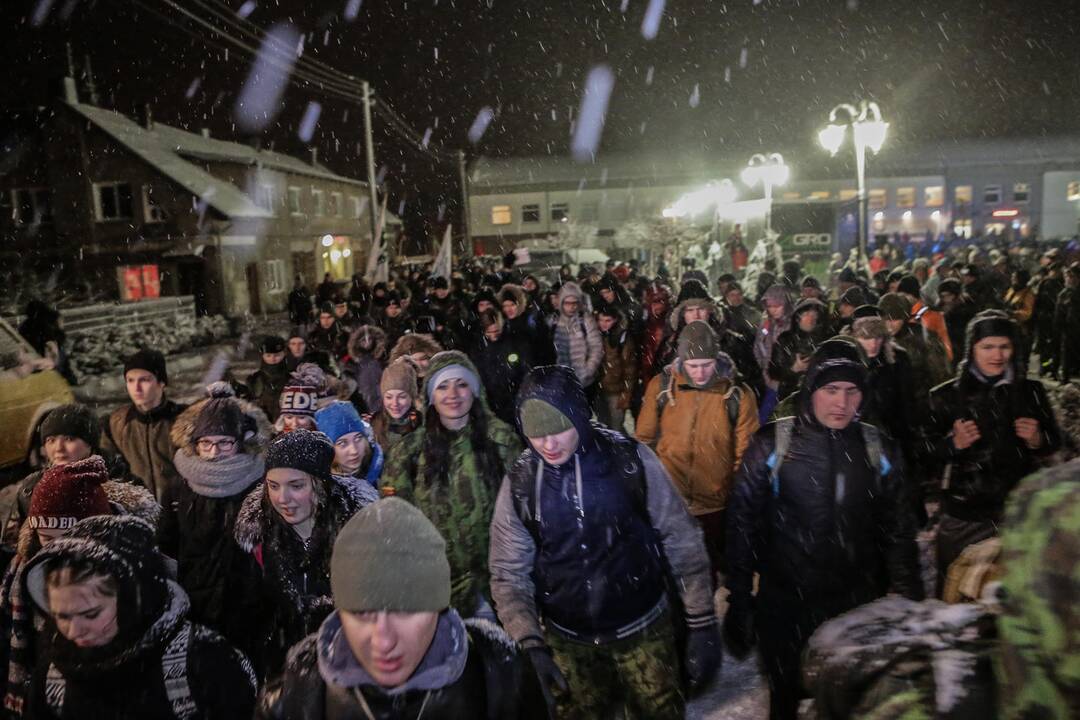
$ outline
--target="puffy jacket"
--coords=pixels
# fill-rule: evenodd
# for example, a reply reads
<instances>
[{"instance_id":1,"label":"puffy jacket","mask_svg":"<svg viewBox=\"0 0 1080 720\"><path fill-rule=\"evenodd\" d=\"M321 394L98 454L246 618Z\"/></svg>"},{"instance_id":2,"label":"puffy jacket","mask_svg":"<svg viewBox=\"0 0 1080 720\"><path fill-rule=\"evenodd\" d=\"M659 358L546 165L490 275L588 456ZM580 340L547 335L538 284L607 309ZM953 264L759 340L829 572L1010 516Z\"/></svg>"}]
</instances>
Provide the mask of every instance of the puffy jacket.
<instances>
[{"instance_id":1,"label":"puffy jacket","mask_svg":"<svg viewBox=\"0 0 1080 720\"><path fill-rule=\"evenodd\" d=\"M811 298L805 298L796 304L791 320L789 329L781 333L772 348L768 368L769 377L780 384L777 389L777 397L784 398L797 391L804 373L798 373L792 370L798 355L809 357L820 343L828 339L826 308L821 301ZM804 313L816 311L819 317L818 324L812 332L804 332L799 327L799 319Z\"/></svg>"},{"instance_id":2,"label":"puffy jacket","mask_svg":"<svg viewBox=\"0 0 1080 720\"><path fill-rule=\"evenodd\" d=\"M331 614L319 629L294 647L281 680L271 683L262 696L256 717L260 720L408 720L422 716L426 720L457 720L464 717L479 720L522 720L548 717L533 668L504 631L486 620L461 620L452 609L441 614L432 643L416 674L391 693L379 687L361 667L345 642L338 613ZM365 713L356 695L361 694L372 715Z\"/></svg>"},{"instance_id":3,"label":"puffy jacket","mask_svg":"<svg viewBox=\"0 0 1080 720\"><path fill-rule=\"evenodd\" d=\"M139 483L151 491L160 502L167 487L182 482L173 464L174 449L170 437L173 422L188 406L164 399L161 405L147 413L140 412L132 405L123 406L112 413L104 427L101 445L103 450L121 455L128 466L127 479Z\"/></svg>"},{"instance_id":4,"label":"puffy jacket","mask_svg":"<svg viewBox=\"0 0 1080 720\"><path fill-rule=\"evenodd\" d=\"M756 398L748 386L733 384L731 360L723 355L717 364L717 376L712 384L702 388L693 385L677 363L652 379L647 386L636 426L636 438L655 450L692 514L698 515L716 512L725 508L735 474L746 448L759 425ZM738 397L736 423L732 426L729 400L733 395ZM664 384L668 385L662 409L659 398Z\"/></svg>"},{"instance_id":5,"label":"puffy jacket","mask_svg":"<svg viewBox=\"0 0 1080 720\"><path fill-rule=\"evenodd\" d=\"M638 344L627 329L624 318L620 318L619 323L606 333L602 333L603 341L603 361L600 378L601 390L604 395L619 396L622 401L623 409L629 408L631 394L638 381Z\"/></svg>"},{"instance_id":6,"label":"puffy jacket","mask_svg":"<svg viewBox=\"0 0 1080 720\"><path fill-rule=\"evenodd\" d=\"M560 288L558 299L560 312L554 328L554 341L558 363L573 368L584 386L589 387L595 380L603 359L602 342L596 320L588 309L587 296L578 285L569 281ZM576 298L579 303L578 313L571 317L561 312L562 303L568 298Z\"/></svg>"},{"instance_id":7,"label":"puffy jacket","mask_svg":"<svg viewBox=\"0 0 1080 720\"><path fill-rule=\"evenodd\" d=\"M931 388L944 381L949 376L949 368L944 348L936 336L925 331L919 324L906 323L892 339L907 353L910 363L911 395L920 414L925 411L926 401Z\"/></svg>"},{"instance_id":8,"label":"puffy jacket","mask_svg":"<svg viewBox=\"0 0 1080 720\"><path fill-rule=\"evenodd\" d=\"M493 343L483 336L472 357L475 362L488 399L495 415L510 426L514 423L513 410L517 390L532 366L531 344L519 336L509 334L504 328L500 337Z\"/></svg>"},{"instance_id":9,"label":"puffy jacket","mask_svg":"<svg viewBox=\"0 0 1080 720\"><path fill-rule=\"evenodd\" d=\"M768 423L757 432L744 457L728 507L727 547L729 570L727 582L732 604L750 605L754 573L760 573L759 601L796 597L808 608L819 607L831 616L880 597L890 590L918 600L923 597L915 539L915 517L905 491L901 455L880 435L881 460L876 468L872 465L867 439L877 435L877 430L854 421L841 431L828 429L814 418L809 387L820 367L811 366L798 398L798 413L794 418ZM776 457L777 428L782 423L793 423L785 457Z\"/></svg>"},{"instance_id":10,"label":"puffy jacket","mask_svg":"<svg viewBox=\"0 0 1080 720\"><path fill-rule=\"evenodd\" d=\"M954 352L943 313L926 306L921 299L916 299L912 306L911 313L912 318L919 322L926 331L931 332L940 340L945 350L948 363L954 362Z\"/></svg>"}]
</instances>

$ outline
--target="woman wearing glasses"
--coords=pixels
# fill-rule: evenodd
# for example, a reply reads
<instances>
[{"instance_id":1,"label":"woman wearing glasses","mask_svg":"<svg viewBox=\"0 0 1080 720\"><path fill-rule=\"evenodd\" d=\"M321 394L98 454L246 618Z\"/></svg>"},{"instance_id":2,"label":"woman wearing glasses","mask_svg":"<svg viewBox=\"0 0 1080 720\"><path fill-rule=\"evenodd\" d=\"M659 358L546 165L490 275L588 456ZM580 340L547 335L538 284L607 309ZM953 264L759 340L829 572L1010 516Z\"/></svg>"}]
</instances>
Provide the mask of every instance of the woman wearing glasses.
<instances>
[{"instance_id":1,"label":"woman wearing glasses","mask_svg":"<svg viewBox=\"0 0 1080 720\"><path fill-rule=\"evenodd\" d=\"M177 418L170 437L177 449L173 461L184 482L171 486L162 499L162 515L157 533L161 552L178 560L177 579L191 599L191 619L216 630L252 659L257 660L259 617L259 571L254 559L233 541L234 526L244 498L264 475L264 451L272 431L267 417L256 405L235 398L228 383L215 383L207 388L209 397L192 405Z\"/></svg>"}]
</instances>

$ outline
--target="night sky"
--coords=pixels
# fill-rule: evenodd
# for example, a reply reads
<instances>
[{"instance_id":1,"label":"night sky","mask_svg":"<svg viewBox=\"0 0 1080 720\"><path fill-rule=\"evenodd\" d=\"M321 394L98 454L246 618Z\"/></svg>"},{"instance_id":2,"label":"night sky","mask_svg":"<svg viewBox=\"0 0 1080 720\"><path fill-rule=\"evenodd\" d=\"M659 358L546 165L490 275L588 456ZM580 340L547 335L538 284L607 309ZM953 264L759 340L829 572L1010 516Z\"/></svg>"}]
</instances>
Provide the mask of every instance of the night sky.
<instances>
[{"instance_id":1,"label":"night sky","mask_svg":"<svg viewBox=\"0 0 1080 720\"><path fill-rule=\"evenodd\" d=\"M599 152L677 150L721 155L728 148L767 150L810 144L832 105L861 98L879 101L896 142L988 136L1077 133L1080 128L1080 1L996 0L759 0L667 0L655 39L642 37L649 0L363 0L353 21L345 19L350 0L260 0L242 9L248 20L263 29L286 22L305 35L304 55L369 81L421 136L430 129L432 147L489 155L566 154L586 74L596 64L607 64L616 76ZM102 104L129 114L151 102L156 120L195 129L208 126L216 137L242 137L234 125L236 98L251 68L251 57L195 25L162 0L8 0L0 13L8 33L6 76L0 94L7 115L46 101L66 66L64 45L71 42L79 67L89 53ZM300 155L305 149L297 133L304 110L313 99L323 105L314 139L322 161L342 173L363 177L361 118L358 106L300 85L287 88L281 112L261 133L263 142ZM377 118L377 155L396 205L405 200L405 215L438 223L440 204L451 218L457 192L454 162L438 162L389 131L388 124ZM239 12L245 0L171 0L203 18L212 18L210 10ZM470 143L466 132L485 105L496 115L477 144ZM5 144L19 141L6 131Z\"/></svg>"}]
</instances>

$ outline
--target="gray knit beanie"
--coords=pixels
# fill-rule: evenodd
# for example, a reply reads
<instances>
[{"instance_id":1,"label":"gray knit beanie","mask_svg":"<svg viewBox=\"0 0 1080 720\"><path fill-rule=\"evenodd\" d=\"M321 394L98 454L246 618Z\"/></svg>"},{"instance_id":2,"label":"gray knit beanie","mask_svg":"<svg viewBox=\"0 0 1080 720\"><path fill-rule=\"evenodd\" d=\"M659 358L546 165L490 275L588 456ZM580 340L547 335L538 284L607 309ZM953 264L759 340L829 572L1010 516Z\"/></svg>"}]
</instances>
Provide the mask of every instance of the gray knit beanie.
<instances>
[{"instance_id":1,"label":"gray knit beanie","mask_svg":"<svg viewBox=\"0 0 1080 720\"><path fill-rule=\"evenodd\" d=\"M362 508L343 527L336 538L331 559L331 589L336 609L349 612L384 611L411 613L440 612L450 606L450 569L444 540L430 520L416 507L398 497L388 497Z\"/></svg>"}]
</instances>

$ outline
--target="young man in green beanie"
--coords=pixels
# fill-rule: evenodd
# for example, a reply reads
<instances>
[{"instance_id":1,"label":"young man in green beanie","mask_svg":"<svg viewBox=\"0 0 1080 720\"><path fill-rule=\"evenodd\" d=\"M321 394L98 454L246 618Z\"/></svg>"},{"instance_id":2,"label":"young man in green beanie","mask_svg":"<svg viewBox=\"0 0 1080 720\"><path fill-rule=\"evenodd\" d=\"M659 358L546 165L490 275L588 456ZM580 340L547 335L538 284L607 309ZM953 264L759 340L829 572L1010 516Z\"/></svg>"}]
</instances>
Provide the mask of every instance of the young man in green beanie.
<instances>
[{"instance_id":1,"label":"young man in green beanie","mask_svg":"<svg viewBox=\"0 0 1080 720\"><path fill-rule=\"evenodd\" d=\"M327 720L339 718L454 720L461 718L512 719L544 717L537 679L506 633L491 622L463 619L451 605L451 572L442 535L416 507L392 496L358 511L337 536L331 561L331 580L335 609L315 632L293 648L282 679L267 688L260 704L259 717L286 720Z\"/></svg>"},{"instance_id":2,"label":"young man in green beanie","mask_svg":"<svg viewBox=\"0 0 1080 720\"><path fill-rule=\"evenodd\" d=\"M532 446L512 465L499 491L491 531L492 594L501 623L532 658L552 718L601 718L625 708L629 717L652 720L683 718L685 708L673 623L686 626L685 669L694 688L706 685L720 664L721 653L708 560L701 533L659 459L647 446L590 422L591 411L582 386L570 367L547 365L532 371L517 395L519 425ZM679 589L678 603L668 595L668 587ZM678 604L684 617L672 610Z\"/></svg>"}]
</instances>

